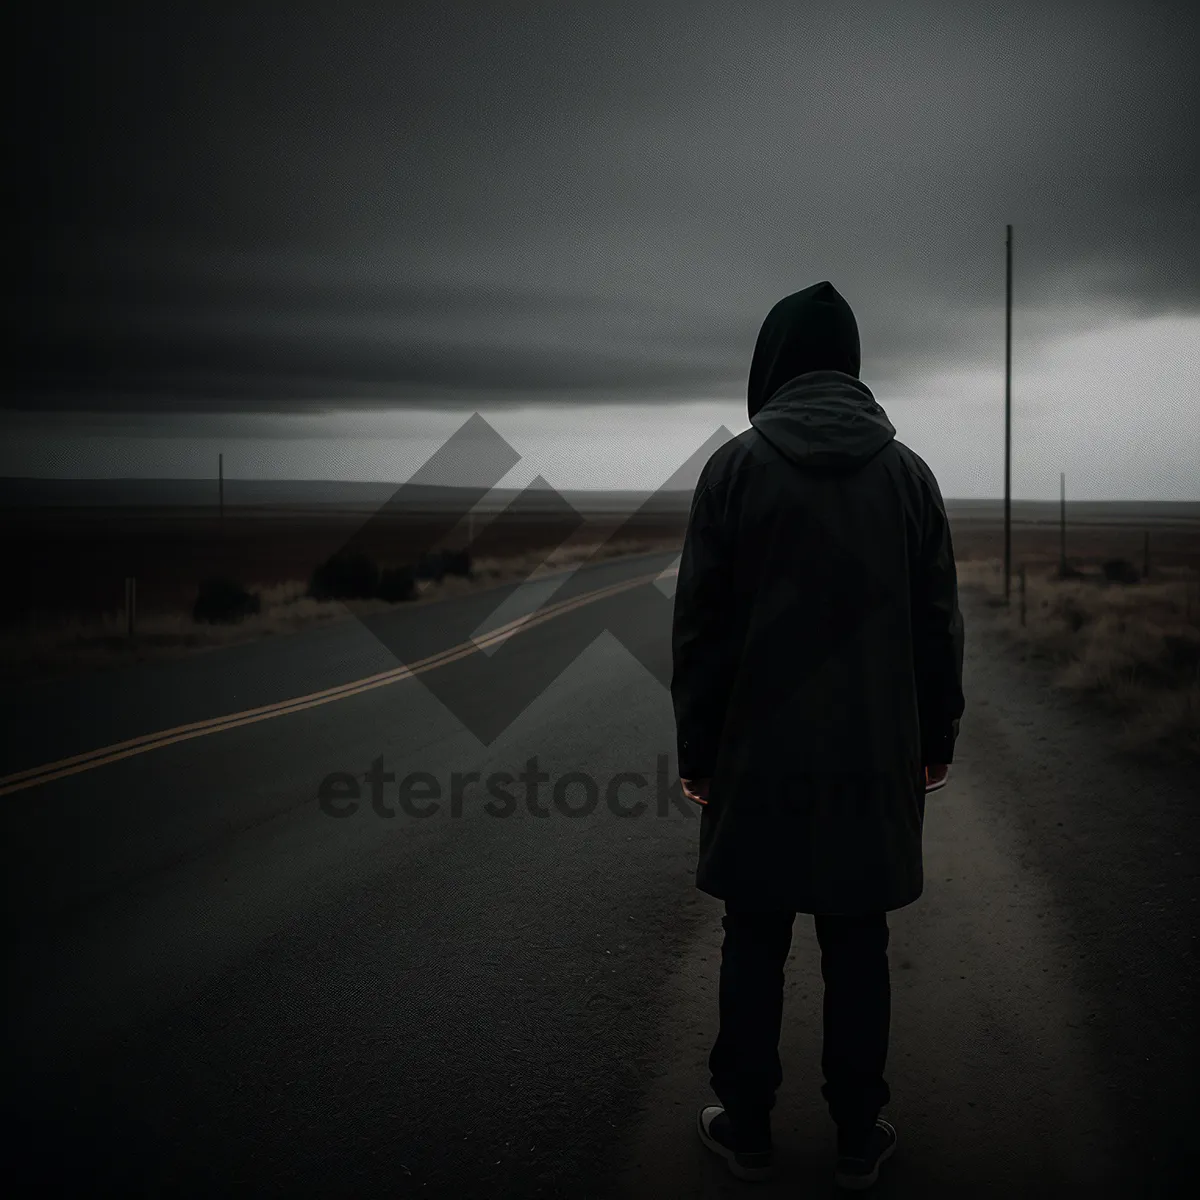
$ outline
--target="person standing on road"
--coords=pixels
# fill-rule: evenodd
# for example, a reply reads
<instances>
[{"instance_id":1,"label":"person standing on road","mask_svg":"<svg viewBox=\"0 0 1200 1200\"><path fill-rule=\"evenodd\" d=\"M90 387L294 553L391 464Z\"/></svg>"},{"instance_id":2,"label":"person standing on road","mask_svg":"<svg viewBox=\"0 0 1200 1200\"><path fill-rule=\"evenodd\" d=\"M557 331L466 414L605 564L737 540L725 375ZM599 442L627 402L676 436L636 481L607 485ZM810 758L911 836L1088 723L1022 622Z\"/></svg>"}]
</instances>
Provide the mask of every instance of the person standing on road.
<instances>
[{"instance_id":1,"label":"person standing on road","mask_svg":"<svg viewBox=\"0 0 1200 1200\"><path fill-rule=\"evenodd\" d=\"M677 581L672 627L672 693L683 791L702 807L696 884L726 904L719 995L720 1029L708 1063L718 1101L698 1114L699 1137L742 1178L767 1178L771 1168L771 1114L782 1075L779 1047L785 965L796 913L813 914L824 983L823 1095L837 1130L836 1182L845 1188L867 1187L896 1145L896 1130L879 1114L892 1097L884 1073L891 1028L887 913L915 902L923 891L922 837L926 783L946 778L965 705L962 687L964 632L950 529L939 485L926 462L896 438L894 426L861 379L858 324L849 305L827 280L782 299L768 314L758 336L747 383L750 429L721 446L704 466L694 493Z\"/></svg>"}]
</instances>

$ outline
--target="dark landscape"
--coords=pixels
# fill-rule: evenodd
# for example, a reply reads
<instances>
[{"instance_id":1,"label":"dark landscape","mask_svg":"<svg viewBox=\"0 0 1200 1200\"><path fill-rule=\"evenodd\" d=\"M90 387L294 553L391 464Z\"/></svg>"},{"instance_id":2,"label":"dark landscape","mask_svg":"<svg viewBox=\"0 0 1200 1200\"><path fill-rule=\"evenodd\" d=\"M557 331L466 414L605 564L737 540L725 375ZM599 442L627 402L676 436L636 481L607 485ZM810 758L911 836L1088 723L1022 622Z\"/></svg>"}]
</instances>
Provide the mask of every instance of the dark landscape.
<instances>
[{"instance_id":1,"label":"dark landscape","mask_svg":"<svg viewBox=\"0 0 1200 1200\"><path fill-rule=\"evenodd\" d=\"M137 610L143 615L190 610L201 580L223 575L251 588L308 580L316 565L341 550L365 553L384 567L412 564L431 549L469 547L473 559L523 557L582 542L594 545L612 539L658 547L682 540L691 493L493 491L484 496L461 489L295 481L227 481L223 516L218 509L215 482L200 480L68 481L8 479L0 481L0 554L11 583L0 594L0 624L8 628L96 618L124 610L126 577L135 577ZM1142 566L1149 534L1150 565L1200 571L1200 504L1139 502L1077 502L1067 508L1067 556L1080 568L1118 557ZM960 559L993 558L1003 554L1003 510L1000 501L947 500ZM1012 562L1056 562L1059 554L1058 504L1020 500L1013 504ZM474 526L464 515L474 506Z\"/></svg>"}]
</instances>

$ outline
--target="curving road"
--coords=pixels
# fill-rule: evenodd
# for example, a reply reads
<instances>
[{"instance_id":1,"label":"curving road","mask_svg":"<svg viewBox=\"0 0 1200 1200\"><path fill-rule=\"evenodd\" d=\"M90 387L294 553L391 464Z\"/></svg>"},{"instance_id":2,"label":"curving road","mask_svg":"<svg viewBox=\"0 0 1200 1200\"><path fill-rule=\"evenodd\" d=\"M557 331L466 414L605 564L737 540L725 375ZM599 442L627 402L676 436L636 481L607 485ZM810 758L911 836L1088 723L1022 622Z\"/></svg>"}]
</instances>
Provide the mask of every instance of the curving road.
<instances>
[{"instance_id":1,"label":"curving road","mask_svg":"<svg viewBox=\"0 0 1200 1200\"><path fill-rule=\"evenodd\" d=\"M668 693L670 578L652 582L671 555L608 562L558 578L192 657L26 688L4 698L0 790L6 849L8 982L6 1134L9 1171L50 1193L483 1197L698 1197L742 1194L694 1142L694 1106L707 1101L705 1058L714 1030L720 905L692 887L697 816L671 789L674 734ZM1111 755L1103 721L1053 697L1034 674L997 651L986 611L968 595L967 714L951 785L929 803L926 895L893 917L893 1116L902 1140L879 1196L1174 1196L1183 1179L1185 1133L1194 1124L1197 896L1194 783L1184 771L1135 769ZM819 975L810 919L797 918L783 1045L788 1072L776 1117L781 1183L752 1189L765 1196L827 1191L832 1132L819 1100ZM534 758L541 775L532 805L519 778ZM378 801L364 773L381 772Z\"/></svg>"}]
</instances>

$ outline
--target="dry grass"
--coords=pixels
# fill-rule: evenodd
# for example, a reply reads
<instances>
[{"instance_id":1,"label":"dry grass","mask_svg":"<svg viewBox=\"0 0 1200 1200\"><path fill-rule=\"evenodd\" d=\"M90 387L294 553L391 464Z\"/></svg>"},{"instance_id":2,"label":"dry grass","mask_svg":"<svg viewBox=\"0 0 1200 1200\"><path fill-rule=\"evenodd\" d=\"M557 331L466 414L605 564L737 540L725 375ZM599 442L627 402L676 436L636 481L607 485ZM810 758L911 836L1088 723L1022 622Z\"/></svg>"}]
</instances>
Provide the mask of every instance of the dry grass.
<instances>
[{"instance_id":1,"label":"dry grass","mask_svg":"<svg viewBox=\"0 0 1200 1200\"><path fill-rule=\"evenodd\" d=\"M1059 580L1052 565L1040 564L1027 568L1023 624L1019 581L1014 574L1008 607L1003 605L1002 566L1000 560L974 560L959 563L960 585L986 597L996 626L1012 645L1022 648L1051 668L1055 686L1090 700L1122 716L1121 748L1132 753L1200 758L1200 591L1197 574L1186 567L1163 567L1148 579L1133 585L1107 584L1093 578Z\"/></svg>"},{"instance_id":2,"label":"dry grass","mask_svg":"<svg viewBox=\"0 0 1200 1200\"><path fill-rule=\"evenodd\" d=\"M1179 751L1192 758L1200 756L1200 573L1187 554L1173 564L1156 566L1152 579L1130 586L1100 584L1093 579L1059 581L1050 562L1037 561L1027 569L1026 622L1022 626L1015 578L1011 606L985 608L1009 642L1052 668L1055 685L1094 700L1124 717L1122 744L1127 750L1154 753ZM128 638L122 613L88 619L48 619L0 632L0 673L12 680L134 661L176 657L402 607L380 601L322 602L306 597L306 583L297 580L254 587L262 599L262 612L233 625L195 624L188 611L139 612L135 636ZM583 530L554 549L521 551L475 560L472 578L447 577L439 583L421 583L414 606L530 577L538 578L586 561L679 548L680 538L656 536L605 540L594 530ZM1001 562L969 550L959 561L960 585L1002 605Z\"/></svg>"},{"instance_id":3,"label":"dry grass","mask_svg":"<svg viewBox=\"0 0 1200 1200\"><path fill-rule=\"evenodd\" d=\"M135 636L129 637L124 613L111 613L91 619L58 618L0 632L0 677L16 680L122 663L177 657L223 646L235 645L360 616L393 611L528 578L539 578L587 562L675 548L678 542L668 539L592 539L565 543L549 552L530 552L475 560L470 578L447 576L440 582L419 581L417 599L400 605L379 601L319 601L307 596L307 582L296 580L253 588L261 598L261 613L228 625L193 622L190 612L170 611L137 614Z\"/></svg>"}]
</instances>

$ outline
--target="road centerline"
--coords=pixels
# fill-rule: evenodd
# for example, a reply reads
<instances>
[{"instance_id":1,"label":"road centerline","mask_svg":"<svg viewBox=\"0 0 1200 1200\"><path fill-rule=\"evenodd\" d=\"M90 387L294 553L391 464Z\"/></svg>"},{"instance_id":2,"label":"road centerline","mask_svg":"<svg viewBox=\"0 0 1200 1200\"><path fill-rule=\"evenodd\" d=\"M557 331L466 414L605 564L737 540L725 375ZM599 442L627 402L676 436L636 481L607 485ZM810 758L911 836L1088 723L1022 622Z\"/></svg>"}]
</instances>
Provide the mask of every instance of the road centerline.
<instances>
[{"instance_id":1,"label":"road centerline","mask_svg":"<svg viewBox=\"0 0 1200 1200\"><path fill-rule=\"evenodd\" d=\"M11 794L154 750L200 737L296 713L406 680L495 647L512 637L592 603L676 573L676 566L587 591L512 619L493 630L411 663L340 685L250 709L196 721L139 736L29 768L0 777L0 795Z\"/></svg>"}]
</instances>

